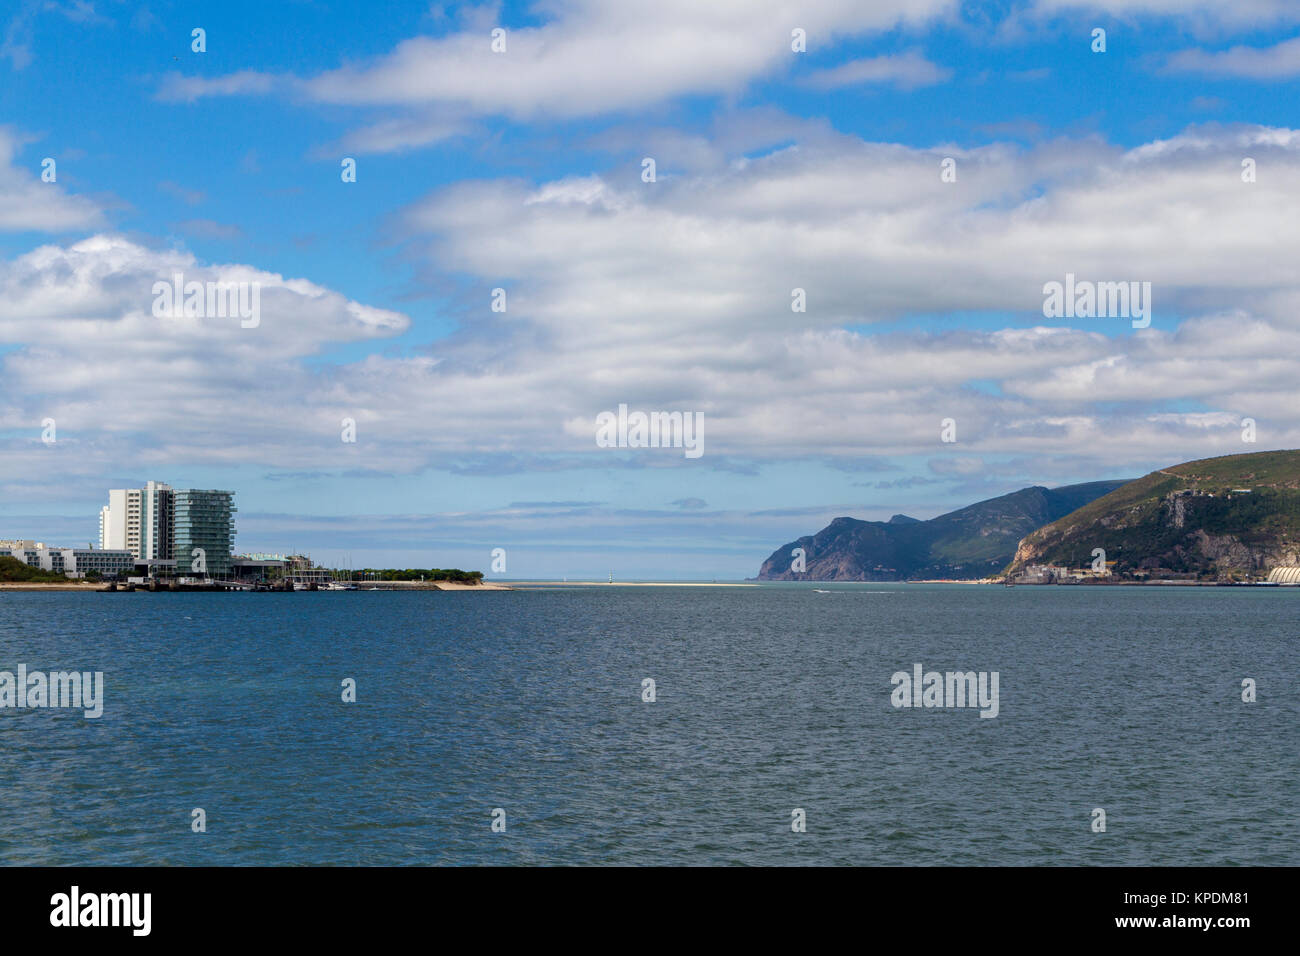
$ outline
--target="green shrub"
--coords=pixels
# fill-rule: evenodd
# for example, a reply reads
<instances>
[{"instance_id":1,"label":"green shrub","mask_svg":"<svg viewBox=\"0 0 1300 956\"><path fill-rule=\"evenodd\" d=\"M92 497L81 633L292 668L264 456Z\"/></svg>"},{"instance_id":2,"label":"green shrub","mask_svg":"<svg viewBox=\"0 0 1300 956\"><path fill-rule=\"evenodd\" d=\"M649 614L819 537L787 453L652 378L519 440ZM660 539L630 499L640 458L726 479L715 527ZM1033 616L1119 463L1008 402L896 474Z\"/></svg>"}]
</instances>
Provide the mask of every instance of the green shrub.
<instances>
[{"instance_id":1,"label":"green shrub","mask_svg":"<svg viewBox=\"0 0 1300 956\"><path fill-rule=\"evenodd\" d=\"M0 582L13 583L67 583L68 579L63 574L55 572L49 572L39 568L32 567L21 561L10 556L0 556Z\"/></svg>"}]
</instances>

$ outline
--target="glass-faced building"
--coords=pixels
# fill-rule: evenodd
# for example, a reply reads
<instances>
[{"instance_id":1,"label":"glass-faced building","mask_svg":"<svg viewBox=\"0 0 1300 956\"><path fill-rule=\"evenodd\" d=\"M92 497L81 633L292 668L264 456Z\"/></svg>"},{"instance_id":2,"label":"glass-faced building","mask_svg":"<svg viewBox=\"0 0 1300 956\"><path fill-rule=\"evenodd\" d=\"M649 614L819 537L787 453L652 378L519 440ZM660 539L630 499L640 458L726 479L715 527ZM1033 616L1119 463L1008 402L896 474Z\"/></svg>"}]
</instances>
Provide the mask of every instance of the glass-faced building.
<instances>
[{"instance_id":1,"label":"glass-faced building","mask_svg":"<svg viewBox=\"0 0 1300 956\"><path fill-rule=\"evenodd\" d=\"M142 492L141 539L142 549L136 556L151 559L172 559L174 550L174 538L173 527L174 509L172 497L175 491L168 485L149 480Z\"/></svg>"},{"instance_id":2,"label":"glass-faced building","mask_svg":"<svg viewBox=\"0 0 1300 956\"><path fill-rule=\"evenodd\" d=\"M229 575L231 569L231 553L235 536L233 492L215 490L177 489L172 492L172 529L177 576L216 577Z\"/></svg>"}]
</instances>

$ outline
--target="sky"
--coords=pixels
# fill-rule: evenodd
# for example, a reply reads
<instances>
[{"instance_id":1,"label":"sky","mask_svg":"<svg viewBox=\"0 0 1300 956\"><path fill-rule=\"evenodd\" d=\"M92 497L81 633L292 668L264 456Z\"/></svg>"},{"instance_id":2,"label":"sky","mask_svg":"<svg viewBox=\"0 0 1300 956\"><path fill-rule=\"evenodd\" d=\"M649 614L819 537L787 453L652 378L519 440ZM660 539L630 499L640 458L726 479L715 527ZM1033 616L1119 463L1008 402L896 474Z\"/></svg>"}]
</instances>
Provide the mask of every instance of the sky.
<instances>
[{"instance_id":1,"label":"sky","mask_svg":"<svg viewBox=\"0 0 1300 956\"><path fill-rule=\"evenodd\" d=\"M1022 487L1132 477L1189 459L1300 446L1300 263L1300 4L1290 0L802 0L422 4L4 0L0 27L0 534L70 546L94 540L107 489L158 482L236 491L238 551L307 552L333 566L465 567L499 578L737 579L752 576L772 550L841 516L927 518ZM702 416L702 452L598 444L597 421L619 407ZM1150 283L1150 325L1121 316L1047 316L1044 287L1072 275L1086 282ZM184 281L246 283L260 294L256 324L221 315L158 314L156 285Z\"/></svg>"}]
</instances>

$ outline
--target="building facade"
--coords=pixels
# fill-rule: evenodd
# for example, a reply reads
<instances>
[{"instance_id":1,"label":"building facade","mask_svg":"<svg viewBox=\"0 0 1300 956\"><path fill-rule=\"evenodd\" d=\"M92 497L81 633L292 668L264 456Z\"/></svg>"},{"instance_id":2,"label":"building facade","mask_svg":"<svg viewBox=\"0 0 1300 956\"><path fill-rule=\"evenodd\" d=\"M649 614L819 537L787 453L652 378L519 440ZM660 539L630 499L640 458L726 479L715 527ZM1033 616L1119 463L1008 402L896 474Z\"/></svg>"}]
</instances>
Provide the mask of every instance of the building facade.
<instances>
[{"instance_id":1,"label":"building facade","mask_svg":"<svg viewBox=\"0 0 1300 956\"><path fill-rule=\"evenodd\" d=\"M83 577L93 572L103 576L119 576L124 577L132 571L135 559L131 551L84 548L73 549L62 549L63 559L63 573L69 576Z\"/></svg>"},{"instance_id":2,"label":"building facade","mask_svg":"<svg viewBox=\"0 0 1300 956\"><path fill-rule=\"evenodd\" d=\"M99 542L101 550L129 550L137 559L164 560L171 558L174 543L173 528L173 488L160 482L149 481L143 489L110 489L109 494L109 505L101 509L99 520Z\"/></svg>"},{"instance_id":3,"label":"building facade","mask_svg":"<svg viewBox=\"0 0 1300 956\"><path fill-rule=\"evenodd\" d=\"M142 495L142 553L137 556L147 560L171 560L174 556L174 490L166 484L148 481Z\"/></svg>"},{"instance_id":4,"label":"building facade","mask_svg":"<svg viewBox=\"0 0 1300 956\"><path fill-rule=\"evenodd\" d=\"M130 550L136 557L140 556L140 533L142 512L141 505L142 489L110 489L109 494L109 504L100 512L100 548L108 550Z\"/></svg>"},{"instance_id":5,"label":"building facade","mask_svg":"<svg viewBox=\"0 0 1300 956\"><path fill-rule=\"evenodd\" d=\"M148 562L152 572L170 573L174 564L176 574L195 577L226 576L231 572L231 556L235 532L233 492L201 489L175 489L165 483L148 481L143 489L110 489L108 506L102 508L99 516L100 548L106 551L126 550L139 562Z\"/></svg>"},{"instance_id":6,"label":"building facade","mask_svg":"<svg viewBox=\"0 0 1300 956\"><path fill-rule=\"evenodd\" d=\"M231 557L235 535L233 493L228 491L193 489L179 489L172 492L174 553L177 575L201 577L220 577L231 573Z\"/></svg>"},{"instance_id":7,"label":"building facade","mask_svg":"<svg viewBox=\"0 0 1300 956\"><path fill-rule=\"evenodd\" d=\"M0 542L0 556L12 557L32 567L72 577L84 577L93 572L103 576L127 576L133 568L135 557L128 549L65 548L49 547L41 543L27 541L11 542Z\"/></svg>"}]
</instances>

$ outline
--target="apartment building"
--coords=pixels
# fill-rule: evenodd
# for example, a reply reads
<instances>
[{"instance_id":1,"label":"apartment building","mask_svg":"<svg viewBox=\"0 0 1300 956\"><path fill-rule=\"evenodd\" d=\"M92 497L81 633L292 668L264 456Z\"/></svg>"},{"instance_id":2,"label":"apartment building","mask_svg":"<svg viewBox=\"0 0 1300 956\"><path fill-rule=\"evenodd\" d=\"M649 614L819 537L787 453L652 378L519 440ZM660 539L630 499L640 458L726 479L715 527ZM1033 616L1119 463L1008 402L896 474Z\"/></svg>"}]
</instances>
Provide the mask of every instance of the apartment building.
<instances>
[{"instance_id":1,"label":"apartment building","mask_svg":"<svg viewBox=\"0 0 1300 956\"><path fill-rule=\"evenodd\" d=\"M233 492L216 490L192 489L178 489L173 492L174 548L177 575L210 576L229 576L235 532L233 516L237 509L233 505Z\"/></svg>"},{"instance_id":2,"label":"apartment building","mask_svg":"<svg viewBox=\"0 0 1300 956\"><path fill-rule=\"evenodd\" d=\"M142 489L110 489L109 504L100 511L100 548L107 550L126 550L139 561L174 562L176 574L188 576L224 576L230 573L235 530L233 492L204 489L175 489L165 483L150 481Z\"/></svg>"}]
</instances>

